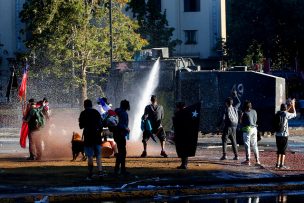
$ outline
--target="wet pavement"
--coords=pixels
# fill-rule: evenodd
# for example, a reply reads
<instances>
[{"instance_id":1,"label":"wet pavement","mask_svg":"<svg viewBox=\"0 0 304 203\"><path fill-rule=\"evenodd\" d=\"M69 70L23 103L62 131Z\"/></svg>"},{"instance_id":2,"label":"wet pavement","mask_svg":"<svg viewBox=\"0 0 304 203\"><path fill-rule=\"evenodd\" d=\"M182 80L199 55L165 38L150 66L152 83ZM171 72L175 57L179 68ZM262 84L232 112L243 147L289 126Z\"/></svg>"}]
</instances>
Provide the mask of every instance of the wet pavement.
<instances>
[{"instance_id":1,"label":"wet pavement","mask_svg":"<svg viewBox=\"0 0 304 203\"><path fill-rule=\"evenodd\" d=\"M91 181L85 181L86 162L70 162L70 157L58 157L37 162L24 161L28 151L19 147L18 129L10 128L1 128L0 135L0 201L21 202L26 201L31 202L36 199L41 199L46 196L51 201L64 201L75 200L79 201L92 200L108 200L138 198L150 198L162 195L166 196L229 193L279 191L285 191L304 190L304 132L303 127L298 125L292 128L286 160L289 169L279 170L275 168L276 154L275 137L266 134L259 143L259 147L262 166L257 165L253 162L250 167L241 164L245 157L243 146L239 146L240 160L232 160L233 156L231 147L228 148L228 160L220 161L221 153L221 142L220 135L206 135L200 136L196 157L190 158L188 170L179 170L175 168L181 163L175 153L173 145L168 145L169 158L160 158L157 153L143 159L135 155L128 156L127 165L130 175L125 177L116 177L112 174L115 158L103 159L103 164L107 174L101 179L96 177Z\"/></svg>"}]
</instances>

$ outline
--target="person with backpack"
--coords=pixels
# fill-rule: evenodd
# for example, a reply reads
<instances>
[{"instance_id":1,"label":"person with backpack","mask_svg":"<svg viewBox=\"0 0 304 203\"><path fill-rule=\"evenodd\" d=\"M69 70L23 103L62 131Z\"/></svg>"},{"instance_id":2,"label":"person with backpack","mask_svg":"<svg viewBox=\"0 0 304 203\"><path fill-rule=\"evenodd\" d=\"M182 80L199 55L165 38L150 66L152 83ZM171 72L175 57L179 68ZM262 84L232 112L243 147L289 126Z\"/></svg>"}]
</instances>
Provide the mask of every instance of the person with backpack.
<instances>
[{"instance_id":1,"label":"person with backpack","mask_svg":"<svg viewBox=\"0 0 304 203\"><path fill-rule=\"evenodd\" d=\"M236 92L233 92L233 96L237 101L238 102L234 107L233 104L233 99L232 97L228 97L225 101L225 109L223 115L222 123L223 129L222 140L222 144L223 154L220 160L226 160L227 158L226 151L227 153L227 144L228 138L231 140L233 152L234 152L234 156L233 160L238 160L238 153L236 139L236 131L238 123L238 108L239 108L241 104Z\"/></svg>"},{"instance_id":2,"label":"person with backpack","mask_svg":"<svg viewBox=\"0 0 304 203\"><path fill-rule=\"evenodd\" d=\"M143 139L142 141L144 150L143 151L141 155L142 158L147 157L147 141L148 141L150 137L154 140L155 140L153 136L155 135L159 139L161 147L161 151L160 155L166 158L168 157L164 149L165 147L165 135L164 130L162 125L162 121L164 117L164 111L163 106L158 104L156 95L152 95L150 100L151 104L146 106L144 111L144 115L142 117L143 121L141 122L145 122L144 120L148 119L151 125L152 129L151 131L146 129L144 129L143 134Z\"/></svg>"},{"instance_id":3,"label":"person with backpack","mask_svg":"<svg viewBox=\"0 0 304 203\"><path fill-rule=\"evenodd\" d=\"M259 157L259 153L257 143L258 138L257 137L257 115L256 111L252 108L252 104L250 101L246 100L244 104L244 111L241 116L240 122L242 126L243 136L244 143L246 156L246 160L242 162L242 164L249 165L250 165L250 157L251 153L250 150L250 145L252 146L256 161L256 165L260 165Z\"/></svg>"},{"instance_id":4,"label":"person with backpack","mask_svg":"<svg viewBox=\"0 0 304 203\"><path fill-rule=\"evenodd\" d=\"M280 109L281 110L277 112L275 116L275 123L274 128L276 136L277 156L276 168L286 169L288 168L285 164L285 157L288 141L289 132L288 125L288 120L296 117L295 100L293 99L290 106L288 107L285 103L281 104Z\"/></svg>"},{"instance_id":5,"label":"person with backpack","mask_svg":"<svg viewBox=\"0 0 304 203\"><path fill-rule=\"evenodd\" d=\"M29 143L29 150L30 156L26 159L29 160L41 160L42 154L42 136L40 132L39 131L44 125L44 119L42 111L42 108L37 108L34 99L30 99L29 102L29 108L28 112L24 118L24 122L28 122L29 131L28 135Z\"/></svg>"},{"instance_id":6,"label":"person with backpack","mask_svg":"<svg viewBox=\"0 0 304 203\"><path fill-rule=\"evenodd\" d=\"M125 164L126 154L126 139L129 135L130 130L128 126L129 120L127 111L131 110L130 109L130 105L128 100L122 100L120 103L120 107L114 110L118 116L119 121L117 126L115 127L113 133L115 143L116 142L118 150L118 154L116 156L116 161L114 170L114 174L117 175L119 174L119 169L121 175L127 175L128 173L126 170Z\"/></svg>"},{"instance_id":7,"label":"person with backpack","mask_svg":"<svg viewBox=\"0 0 304 203\"><path fill-rule=\"evenodd\" d=\"M101 144L102 140L101 137L101 133L103 128L101 116L97 110L92 108L92 101L88 99L84 101L84 111L81 112L79 118L79 125L80 129L83 129L84 145L84 150L87 157L88 163L88 173L87 180L91 180L93 173L94 164L93 163L93 158L95 155L98 171L98 176L101 177L104 175L102 170L101 155Z\"/></svg>"}]
</instances>

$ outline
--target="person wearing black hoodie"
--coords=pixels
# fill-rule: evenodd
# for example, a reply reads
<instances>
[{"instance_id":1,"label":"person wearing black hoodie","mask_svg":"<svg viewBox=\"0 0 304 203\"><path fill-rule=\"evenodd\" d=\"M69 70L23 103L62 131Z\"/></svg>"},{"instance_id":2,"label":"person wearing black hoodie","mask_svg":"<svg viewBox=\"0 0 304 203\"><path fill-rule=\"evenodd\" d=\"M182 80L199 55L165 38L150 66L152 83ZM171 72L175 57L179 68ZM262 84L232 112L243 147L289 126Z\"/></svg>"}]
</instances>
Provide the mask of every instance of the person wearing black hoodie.
<instances>
[{"instance_id":1,"label":"person wearing black hoodie","mask_svg":"<svg viewBox=\"0 0 304 203\"><path fill-rule=\"evenodd\" d=\"M128 100L122 100L119 108L115 109L115 111L119 119L118 125L116 127L113 132L114 141L116 142L118 150L118 153L116 157L116 161L114 171L115 175L119 175L119 168L120 170L120 174L123 175L127 175L125 164L126 154L126 137L128 137L130 130L128 126L129 120L127 111L131 110L130 109L130 105Z\"/></svg>"}]
</instances>

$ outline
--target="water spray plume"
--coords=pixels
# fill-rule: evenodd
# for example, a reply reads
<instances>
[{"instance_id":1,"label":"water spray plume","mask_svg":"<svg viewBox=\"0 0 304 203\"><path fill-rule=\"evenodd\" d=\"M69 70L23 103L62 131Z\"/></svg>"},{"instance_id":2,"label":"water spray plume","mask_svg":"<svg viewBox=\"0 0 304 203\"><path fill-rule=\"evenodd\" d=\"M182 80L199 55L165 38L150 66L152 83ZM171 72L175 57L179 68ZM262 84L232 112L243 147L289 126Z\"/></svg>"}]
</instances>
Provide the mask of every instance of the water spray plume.
<instances>
[{"instance_id":1,"label":"water spray plume","mask_svg":"<svg viewBox=\"0 0 304 203\"><path fill-rule=\"evenodd\" d=\"M159 57L154 64L149 74L148 79L144 88L141 93L139 101L136 105L135 113L134 117L134 121L133 125L131 129L131 135L130 137L131 141L136 141L140 139L142 133L140 128L141 124L141 118L144 112L144 110L145 106L149 104L151 96L154 92L158 85L159 79L159 70L160 68Z\"/></svg>"}]
</instances>

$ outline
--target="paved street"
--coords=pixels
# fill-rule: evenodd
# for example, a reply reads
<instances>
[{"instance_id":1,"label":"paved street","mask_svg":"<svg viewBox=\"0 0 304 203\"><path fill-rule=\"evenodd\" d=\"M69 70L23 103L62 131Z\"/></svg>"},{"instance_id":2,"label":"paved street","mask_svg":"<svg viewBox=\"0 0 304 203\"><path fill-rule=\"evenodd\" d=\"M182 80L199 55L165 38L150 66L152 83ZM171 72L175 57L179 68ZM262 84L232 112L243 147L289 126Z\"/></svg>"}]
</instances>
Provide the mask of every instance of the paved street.
<instances>
[{"instance_id":1,"label":"paved street","mask_svg":"<svg viewBox=\"0 0 304 203\"><path fill-rule=\"evenodd\" d=\"M252 166L245 166L241 164L245 156L243 146L239 146L240 160L234 161L231 148L228 148L228 160L220 161L221 153L220 135L204 135L200 137L196 157L190 158L188 171L175 169L181 162L176 156L174 145L167 145L168 158L160 158L158 144L150 143L148 158L139 158L142 147L140 143L128 143L128 149L127 168L131 175L127 177L114 177L112 172L115 161L113 157L103 159L103 165L107 175L101 179L97 177L89 182L85 181L86 170L86 162L77 161L71 163L70 148L66 149L67 153L59 155L54 152L48 155L41 161L26 161L27 149L21 149L18 144L18 129L5 129L6 133L1 130L0 145L0 161L1 165L0 172L0 199L8 199L25 198L32 200L45 194L52 200L62 200L62 198L73 198L79 200L89 198L84 195L90 193L94 198L106 200L110 199L114 196L118 198L127 198L131 195L140 198L152 197L157 194L172 195L177 193L186 195L237 192L250 192L294 190L304 190L304 155L303 151L304 139L301 127L291 129L291 135L289 141L290 145L288 150L286 164L291 168L283 170L275 169L276 150L274 136L265 136L259 143L259 147L262 166L256 166L253 161ZM65 151L58 148L58 151Z\"/></svg>"}]
</instances>

